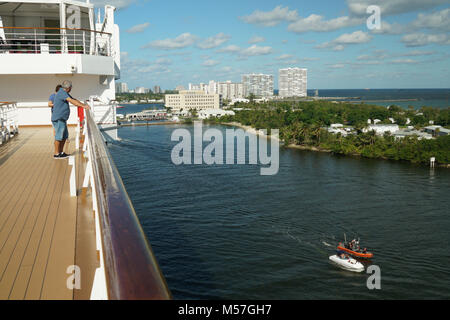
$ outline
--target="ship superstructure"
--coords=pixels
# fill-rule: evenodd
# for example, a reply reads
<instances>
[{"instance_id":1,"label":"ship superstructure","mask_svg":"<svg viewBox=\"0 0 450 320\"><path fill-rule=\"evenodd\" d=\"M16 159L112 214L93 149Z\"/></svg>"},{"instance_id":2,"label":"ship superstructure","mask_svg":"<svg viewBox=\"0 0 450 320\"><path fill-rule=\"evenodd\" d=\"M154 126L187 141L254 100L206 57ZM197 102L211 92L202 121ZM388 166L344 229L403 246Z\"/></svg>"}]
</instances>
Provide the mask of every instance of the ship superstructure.
<instances>
[{"instance_id":1,"label":"ship superstructure","mask_svg":"<svg viewBox=\"0 0 450 320\"><path fill-rule=\"evenodd\" d=\"M1 100L17 102L19 125L50 125L50 110L47 105L49 96L53 93L57 84L69 79L73 84L73 96L81 101L88 100L92 96L97 96L99 100L106 104L115 99L115 82L120 76L120 53L119 28L114 22L114 6L105 5L103 19L99 10L96 14L93 4L86 2L59 0L36 1L32 0L15 0L0 3L0 76ZM76 112L72 112L68 124L76 124ZM111 117L110 122L116 120Z\"/></svg>"},{"instance_id":2,"label":"ship superstructure","mask_svg":"<svg viewBox=\"0 0 450 320\"><path fill-rule=\"evenodd\" d=\"M114 128L116 124L115 82L120 76L120 59L119 28L114 22L115 7L106 5L103 14L95 12L93 3L63 0L15 0L0 3L0 299L170 299L170 293L117 170L106 145L102 127ZM54 134L51 125L51 110L48 106L49 95L66 79L73 83L72 95L79 100L86 101L92 108L85 112L85 120L81 122L75 107L71 107L69 135L65 151L70 157L64 160L54 160L53 155ZM107 135L117 136L117 130L107 130Z\"/></svg>"}]
</instances>

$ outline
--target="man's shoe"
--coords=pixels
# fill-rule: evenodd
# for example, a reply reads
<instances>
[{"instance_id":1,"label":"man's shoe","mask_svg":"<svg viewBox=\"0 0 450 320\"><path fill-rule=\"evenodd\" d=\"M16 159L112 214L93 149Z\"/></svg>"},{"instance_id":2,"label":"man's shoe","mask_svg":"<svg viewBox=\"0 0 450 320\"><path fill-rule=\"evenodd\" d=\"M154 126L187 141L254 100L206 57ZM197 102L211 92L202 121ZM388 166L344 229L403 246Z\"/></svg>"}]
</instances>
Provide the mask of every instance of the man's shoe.
<instances>
[{"instance_id":1,"label":"man's shoe","mask_svg":"<svg viewBox=\"0 0 450 320\"><path fill-rule=\"evenodd\" d=\"M53 158L56 159L60 159L60 154L56 154L58 155L54 155Z\"/></svg>"},{"instance_id":2,"label":"man's shoe","mask_svg":"<svg viewBox=\"0 0 450 320\"><path fill-rule=\"evenodd\" d=\"M64 159L69 157L70 156L65 153L63 152L58 155L59 157L59 159Z\"/></svg>"}]
</instances>

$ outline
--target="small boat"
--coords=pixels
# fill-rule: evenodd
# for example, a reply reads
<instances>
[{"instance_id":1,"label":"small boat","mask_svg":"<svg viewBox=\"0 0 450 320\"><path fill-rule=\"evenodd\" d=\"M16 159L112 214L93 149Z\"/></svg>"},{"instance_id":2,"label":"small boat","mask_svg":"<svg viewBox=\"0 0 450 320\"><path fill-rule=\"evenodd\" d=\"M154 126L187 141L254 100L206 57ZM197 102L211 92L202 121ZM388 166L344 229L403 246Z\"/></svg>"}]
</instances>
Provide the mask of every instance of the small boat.
<instances>
[{"instance_id":1,"label":"small boat","mask_svg":"<svg viewBox=\"0 0 450 320\"><path fill-rule=\"evenodd\" d=\"M354 257L360 258L369 259L373 258L373 253L367 252L362 251L361 249L356 251L346 248L344 245L340 244L339 245L337 248L337 249L345 252L353 256Z\"/></svg>"},{"instance_id":2,"label":"small boat","mask_svg":"<svg viewBox=\"0 0 450 320\"><path fill-rule=\"evenodd\" d=\"M345 239L344 243L339 243L337 250L345 252L350 255L357 258L371 259L374 255L370 252L368 252L366 248L363 249L360 245L360 240L355 239L347 243L347 239L345 233L344 235L344 239Z\"/></svg>"},{"instance_id":3,"label":"small boat","mask_svg":"<svg viewBox=\"0 0 450 320\"><path fill-rule=\"evenodd\" d=\"M342 253L335 255L329 257L329 258L332 262L336 264L343 269L354 272L358 272L359 273L364 271L365 267L361 263L354 259L343 253Z\"/></svg>"}]
</instances>

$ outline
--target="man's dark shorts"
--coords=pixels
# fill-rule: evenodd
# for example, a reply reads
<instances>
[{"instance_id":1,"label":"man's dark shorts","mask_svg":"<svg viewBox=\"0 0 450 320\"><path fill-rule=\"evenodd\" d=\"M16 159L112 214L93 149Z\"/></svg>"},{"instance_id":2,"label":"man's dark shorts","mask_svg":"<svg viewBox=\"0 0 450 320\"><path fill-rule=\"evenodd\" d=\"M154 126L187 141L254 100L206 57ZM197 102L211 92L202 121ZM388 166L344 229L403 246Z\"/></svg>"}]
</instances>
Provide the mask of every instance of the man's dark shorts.
<instances>
[{"instance_id":1,"label":"man's dark shorts","mask_svg":"<svg viewBox=\"0 0 450 320\"><path fill-rule=\"evenodd\" d=\"M56 121L52 121L53 126L55 130L55 140L58 141L63 141L68 139L68 133L67 122L63 120L58 120Z\"/></svg>"}]
</instances>

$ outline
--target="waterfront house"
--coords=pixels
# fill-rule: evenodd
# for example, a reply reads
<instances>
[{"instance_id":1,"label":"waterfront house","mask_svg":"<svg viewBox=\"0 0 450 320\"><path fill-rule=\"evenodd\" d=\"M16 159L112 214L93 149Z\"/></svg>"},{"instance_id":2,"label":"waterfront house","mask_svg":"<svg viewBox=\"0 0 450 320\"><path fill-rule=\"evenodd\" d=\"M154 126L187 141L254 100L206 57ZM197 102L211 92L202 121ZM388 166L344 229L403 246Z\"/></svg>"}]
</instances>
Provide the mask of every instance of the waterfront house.
<instances>
[{"instance_id":1,"label":"waterfront house","mask_svg":"<svg viewBox=\"0 0 450 320\"><path fill-rule=\"evenodd\" d=\"M450 135L450 130L442 127L443 126L437 125L433 125L424 128L425 132L430 134L434 136L435 137L439 136L443 136Z\"/></svg>"},{"instance_id":2,"label":"waterfront house","mask_svg":"<svg viewBox=\"0 0 450 320\"><path fill-rule=\"evenodd\" d=\"M369 125L367 128L363 129L363 131L364 133L372 131L375 131L377 135L383 135L386 133L390 133L392 134L400 130L399 125L395 124L371 124L373 125Z\"/></svg>"}]
</instances>

